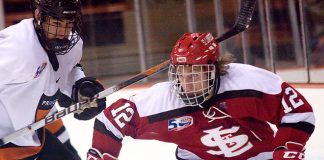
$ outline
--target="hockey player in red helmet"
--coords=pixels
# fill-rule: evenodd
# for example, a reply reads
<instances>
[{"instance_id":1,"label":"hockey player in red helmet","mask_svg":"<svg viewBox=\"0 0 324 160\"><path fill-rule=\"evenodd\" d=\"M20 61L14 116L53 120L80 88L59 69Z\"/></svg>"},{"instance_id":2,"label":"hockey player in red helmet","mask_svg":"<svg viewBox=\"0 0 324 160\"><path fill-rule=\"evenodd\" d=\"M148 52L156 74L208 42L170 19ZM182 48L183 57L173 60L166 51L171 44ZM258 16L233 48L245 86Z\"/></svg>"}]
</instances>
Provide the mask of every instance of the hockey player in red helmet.
<instances>
[{"instance_id":1,"label":"hockey player in red helmet","mask_svg":"<svg viewBox=\"0 0 324 160\"><path fill-rule=\"evenodd\" d=\"M0 124L0 136L1 138L44 118L56 112L54 105L57 99L62 107L67 107L73 102L77 102L81 100L88 99L105 88L93 78L85 76L80 64L83 42L79 35L81 31L81 5L80 0L32 0L34 18L26 19L1 31L0 32L0 115L1 119ZM29 134L19 137L0 147L0 160L33 159L60 160L64 159L75 160L81 159L70 142L68 133L63 124L61 119L49 125ZM105 99L100 99L91 108L87 108L75 114L75 118L83 120L90 119L95 116L105 108ZM82 108L89 107L86 103Z\"/></svg>"},{"instance_id":2,"label":"hockey player in red helmet","mask_svg":"<svg viewBox=\"0 0 324 160\"><path fill-rule=\"evenodd\" d=\"M176 43L171 53L171 63L169 71L169 81L158 83L146 89L127 99L120 99L104 110L95 120L92 146L87 155L89 160L108 160L117 159L121 148L123 137L130 136L136 139L152 139L177 144L176 158L180 160L218 160L222 159L241 160L265 160L269 159L282 160L292 159L296 160L303 159L305 144L314 130L315 119L311 107L304 97L291 86L283 81L276 75L268 71L249 65L233 63L234 56L227 54L220 56L218 45L210 33L185 33ZM268 122L277 126L278 132L273 131Z\"/></svg>"},{"instance_id":3,"label":"hockey player in red helmet","mask_svg":"<svg viewBox=\"0 0 324 160\"><path fill-rule=\"evenodd\" d=\"M174 90L177 94L183 101L187 106L200 106L204 102L212 97L214 93L217 80L216 77L216 62L219 55L218 46L215 41L213 36L209 33L186 33L176 44L172 51L171 58L171 66L169 69L169 78L172 84Z\"/></svg>"}]
</instances>

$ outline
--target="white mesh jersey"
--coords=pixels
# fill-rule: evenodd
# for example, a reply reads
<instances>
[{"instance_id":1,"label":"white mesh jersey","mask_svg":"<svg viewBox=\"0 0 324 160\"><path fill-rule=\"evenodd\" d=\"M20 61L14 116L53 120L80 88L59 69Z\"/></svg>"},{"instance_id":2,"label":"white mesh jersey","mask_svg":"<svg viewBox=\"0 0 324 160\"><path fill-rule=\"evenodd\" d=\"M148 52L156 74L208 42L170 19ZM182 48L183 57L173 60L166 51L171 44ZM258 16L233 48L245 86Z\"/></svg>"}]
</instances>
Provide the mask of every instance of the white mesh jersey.
<instances>
[{"instance_id":1,"label":"white mesh jersey","mask_svg":"<svg viewBox=\"0 0 324 160\"><path fill-rule=\"evenodd\" d=\"M315 119L311 107L301 94L300 94L291 86L283 81L276 75L268 71L248 65L240 64L229 64L228 74L221 76L219 92L203 105L204 109L197 106L185 106L183 103L174 93L170 92L170 82L165 82L159 83L135 95L128 100L124 99L119 100L108 107L98 116L95 122L92 147L97 149L102 153L107 153L117 158L123 144L121 143L124 136L130 136L136 139L152 139L170 143L174 143L178 145L176 156L180 159L186 159L195 160L199 159L218 160L223 159L240 160L244 159L255 160L261 160L272 159L272 152L276 147L285 145L286 142L291 141L297 142L301 144L305 144L314 129ZM267 122L274 124L278 127L278 131L274 137L274 132L270 127Z\"/></svg>"},{"instance_id":2,"label":"white mesh jersey","mask_svg":"<svg viewBox=\"0 0 324 160\"><path fill-rule=\"evenodd\" d=\"M57 56L59 63L59 69L54 71L46 53L40 44L33 26L33 19L26 19L17 24L0 31L0 115L1 119L0 124L0 137L5 136L28 125L45 116L49 110L54 111L53 106L61 92L71 96L72 86L76 80L84 77L84 73L80 67L75 67L81 59L83 43L81 39L72 49L69 53ZM40 146L40 141L35 133L15 139L12 143L19 146Z\"/></svg>"}]
</instances>

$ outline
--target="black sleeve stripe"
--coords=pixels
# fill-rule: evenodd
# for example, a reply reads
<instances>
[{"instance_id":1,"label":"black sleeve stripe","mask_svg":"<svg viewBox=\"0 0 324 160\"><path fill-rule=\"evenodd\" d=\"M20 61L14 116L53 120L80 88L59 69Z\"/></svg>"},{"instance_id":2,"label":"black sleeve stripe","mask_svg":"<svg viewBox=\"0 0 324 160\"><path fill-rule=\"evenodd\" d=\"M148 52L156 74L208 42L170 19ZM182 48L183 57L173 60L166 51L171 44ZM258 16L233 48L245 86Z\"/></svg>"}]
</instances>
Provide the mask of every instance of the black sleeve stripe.
<instances>
[{"instance_id":1,"label":"black sleeve stripe","mask_svg":"<svg viewBox=\"0 0 324 160\"><path fill-rule=\"evenodd\" d=\"M166 119L173 118L179 116L190 114L197 111L203 110L204 109L197 106L192 106L194 107L185 107L173 110L160 113L153 115L151 115L147 117L150 123L152 123L165 120Z\"/></svg>"},{"instance_id":2,"label":"black sleeve stripe","mask_svg":"<svg viewBox=\"0 0 324 160\"><path fill-rule=\"evenodd\" d=\"M206 108L210 106L216 102L216 101L220 101L222 100L238 98L243 97L248 97L263 98L261 97L265 94L261 92L254 90L250 90L246 89L248 90L241 90L229 91L219 94L218 94L209 100L202 104L202 106L207 106ZM193 113L199 111L204 110L204 108L201 108L197 106L194 106L190 107L185 107L173 110L160 113L153 115L148 116L149 122L152 123L159 121L163 121L163 120L175 117Z\"/></svg>"},{"instance_id":3,"label":"black sleeve stripe","mask_svg":"<svg viewBox=\"0 0 324 160\"><path fill-rule=\"evenodd\" d=\"M263 98L261 97L265 94L263 92L255 90L247 89L243 89L245 90L239 90L227 91L223 93L219 94L220 95L222 96L216 96L217 98L217 100L222 100L235 98L246 97L250 97Z\"/></svg>"},{"instance_id":4,"label":"black sleeve stripe","mask_svg":"<svg viewBox=\"0 0 324 160\"><path fill-rule=\"evenodd\" d=\"M79 63L74 66L82 68L82 65Z\"/></svg>"},{"instance_id":5,"label":"black sleeve stripe","mask_svg":"<svg viewBox=\"0 0 324 160\"><path fill-rule=\"evenodd\" d=\"M10 142L4 145L0 146L0 149L4 149L5 148L17 147L18 149L19 147L25 147L25 146L19 146L11 142ZM1 150L0 151L1 151Z\"/></svg>"},{"instance_id":6,"label":"black sleeve stripe","mask_svg":"<svg viewBox=\"0 0 324 160\"><path fill-rule=\"evenodd\" d=\"M83 71L84 71L82 65L79 63L74 66L77 67L81 69Z\"/></svg>"},{"instance_id":7,"label":"black sleeve stripe","mask_svg":"<svg viewBox=\"0 0 324 160\"><path fill-rule=\"evenodd\" d=\"M279 126L282 127L288 127L303 131L304 132L305 132L310 135L312 134L315 128L316 127L312 124L307 122L300 122L296 123L283 123Z\"/></svg>"},{"instance_id":8,"label":"black sleeve stripe","mask_svg":"<svg viewBox=\"0 0 324 160\"><path fill-rule=\"evenodd\" d=\"M105 123L103 123L97 119L95 119L94 128L96 130L106 135L108 135L115 140L120 142L123 140L121 139L120 139L113 134L110 130L107 130L104 124Z\"/></svg>"}]
</instances>

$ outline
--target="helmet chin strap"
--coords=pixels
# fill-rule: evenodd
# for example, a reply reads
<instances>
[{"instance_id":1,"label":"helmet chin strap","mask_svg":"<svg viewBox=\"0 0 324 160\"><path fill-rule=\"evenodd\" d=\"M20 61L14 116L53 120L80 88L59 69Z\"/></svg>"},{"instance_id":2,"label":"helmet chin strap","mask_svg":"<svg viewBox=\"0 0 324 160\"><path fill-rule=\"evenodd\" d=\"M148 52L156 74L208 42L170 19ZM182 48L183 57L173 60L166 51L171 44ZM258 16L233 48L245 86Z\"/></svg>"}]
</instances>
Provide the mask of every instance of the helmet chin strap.
<instances>
[{"instance_id":1,"label":"helmet chin strap","mask_svg":"<svg viewBox=\"0 0 324 160\"><path fill-rule=\"evenodd\" d=\"M215 79L214 91L212 95L210 95L211 97L206 101L200 105L198 106L202 108L207 107L211 107L211 105L210 105L214 100L215 94L216 96L218 92L220 87L220 78L219 69L220 68L216 67L216 73L215 73L217 77Z\"/></svg>"},{"instance_id":2,"label":"helmet chin strap","mask_svg":"<svg viewBox=\"0 0 324 160\"><path fill-rule=\"evenodd\" d=\"M210 100L211 99L212 99L215 94L217 94L219 87L220 86L218 82L219 82L220 77L218 75L214 82L215 84L211 90L214 90L211 92L207 92L197 96L197 95L191 97L186 94L179 94L180 97L186 105L194 106L198 106L202 108L204 108L204 104ZM183 91L183 89L181 86L181 90ZM199 103L202 102L204 103ZM206 102L203 102L204 101Z\"/></svg>"},{"instance_id":3,"label":"helmet chin strap","mask_svg":"<svg viewBox=\"0 0 324 160\"><path fill-rule=\"evenodd\" d=\"M187 95L183 94L180 95L181 98L185 104L192 106L193 104L197 104L197 105L201 102L205 100L205 96L206 97L212 96L208 94L210 93L204 93L195 97L188 97Z\"/></svg>"},{"instance_id":4,"label":"helmet chin strap","mask_svg":"<svg viewBox=\"0 0 324 160\"><path fill-rule=\"evenodd\" d=\"M219 90L220 86L220 75L218 71L219 71L218 67L216 67L216 73L215 73L217 77L216 76L215 83L213 96L217 94Z\"/></svg>"}]
</instances>

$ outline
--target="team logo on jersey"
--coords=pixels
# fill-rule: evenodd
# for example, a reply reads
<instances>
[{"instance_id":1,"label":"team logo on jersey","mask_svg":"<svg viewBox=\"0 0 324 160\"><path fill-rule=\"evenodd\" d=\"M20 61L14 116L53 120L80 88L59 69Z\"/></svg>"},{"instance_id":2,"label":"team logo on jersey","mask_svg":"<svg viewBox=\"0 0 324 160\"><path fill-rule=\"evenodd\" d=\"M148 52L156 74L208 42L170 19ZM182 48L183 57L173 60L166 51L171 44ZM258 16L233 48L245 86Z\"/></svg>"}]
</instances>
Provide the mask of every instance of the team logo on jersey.
<instances>
[{"instance_id":1,"label":"team logo on jersey","mask_svg":"<svg viewBox=\"0 0 324 160\"><path fill-rule=\"evenodd\" d=\"M239 132L240 127L238 126L234 126L230 128L223 128L223 126L219 126L221 127L202 131L206 134L205 135L201 137L201 142L206 146L210 147L210 149L206 151L207 153L218 156L224 155L222 156L227 157L234 157L242 154L247 151L253 147L253 145L249 140L249 139L248 135Z\"/></svg>"},{"instance_id":2,"label":"team logo on jersey","mask_svg":"<svg viewBox=\"0 0 324 160\"><path fill-rule=\"evenodd\" d=\"M202 111L202 114L207 118L209 123L215 121L213 120L221 119L229 117L231 117L231 116L227 114L224 110L227 108L226 103L227 102L221 102L218 107L213 106L208 109L208 111Z\"/></svg>"},{"instance_id":3,"label":"team logo on jersey","mask_svg":"<svg viewBox=\"0 0 324 160\"><path fill-rule=\"evenodd\" d=\"M171 119L168 120L168 131L179 131L188 127L192 125L193 123L193 117L189 116L185 116L183 117L182 117Z\"/></svg>"},{"instance_id":4,"label":"team logo on jersey","mask_svg":"<svg viewBox=\"0 0 324 160\"><path fill-rule=\"evenodd\" d=\"M45 68L47 64L45 61L42 65L37 68L34 78L40 77L39 76Z\"/></svg>"}]
</instances>

